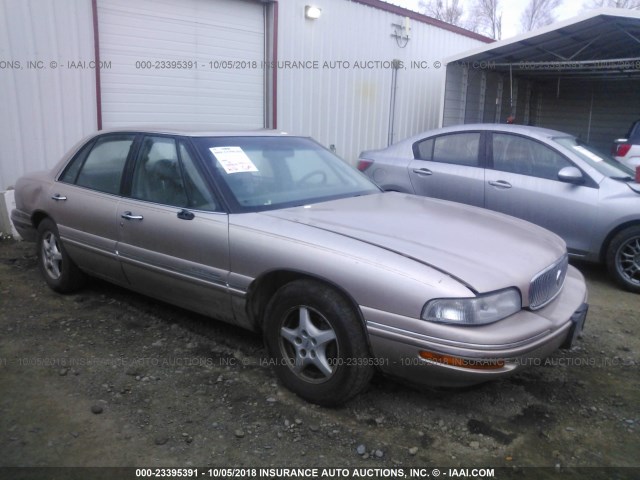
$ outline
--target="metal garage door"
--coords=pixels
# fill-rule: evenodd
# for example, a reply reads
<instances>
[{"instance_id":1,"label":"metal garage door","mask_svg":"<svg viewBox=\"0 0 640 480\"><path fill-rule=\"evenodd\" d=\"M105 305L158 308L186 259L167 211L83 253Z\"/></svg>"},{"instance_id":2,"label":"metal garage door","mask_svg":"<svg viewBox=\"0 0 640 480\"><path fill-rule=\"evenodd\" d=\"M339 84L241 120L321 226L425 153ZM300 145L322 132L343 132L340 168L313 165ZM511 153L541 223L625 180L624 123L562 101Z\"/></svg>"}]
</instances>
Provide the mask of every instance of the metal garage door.
<instances>
[{"instance_id":1,"label":"metal garage door","mask_svg":"<svg viewBox=\"0 0 640 480\"><path fill-rule=\"evenodd\" d=\"M260 128L264 126L264 77L262 67L265 46L264 7L257 1L227 0L98 0L98 11L100 42L103 127L147 124L200 125L206 128Z\"/></svg>"}]
</instances>

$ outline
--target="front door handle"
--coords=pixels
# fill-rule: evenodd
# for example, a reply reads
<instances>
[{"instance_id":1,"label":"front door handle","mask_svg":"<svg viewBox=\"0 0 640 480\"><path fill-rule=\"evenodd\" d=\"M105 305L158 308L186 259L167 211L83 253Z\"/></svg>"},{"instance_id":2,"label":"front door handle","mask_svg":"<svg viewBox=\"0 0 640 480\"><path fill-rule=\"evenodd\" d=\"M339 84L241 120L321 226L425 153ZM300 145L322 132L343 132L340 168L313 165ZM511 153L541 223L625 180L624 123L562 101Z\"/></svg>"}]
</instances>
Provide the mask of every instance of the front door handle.
<instances>
[{"instance_id":1,"label":"front door handle","mask_svg":"<svg viewBox=\"0 0 640 480\"><path fill-rule=\"evenodd\" d=\"M133 215L132 212L128 211L125 211L122 215L121 213L121 218L123 218L129 220L143 220L143 216L141 215Z\"/></svg>"},{"instance_id":2,"label":"front door handle","mask_svg":"<svg viewBox=\"0 0 640 480\"><path fill-rule=\"evenodd\" d=\"M413 169L413 172L419 175L424 176L428 176L433 174L434 173L430 170L426 168L420 168L416 169Z\"/></svg>"},{"instance_id":3,"label":"front door handle","mask_svg":"<svg viewBox=\"0 0 640 480\"><path fill-rule=\"evenodd\" d=\"M61 195L57 193L51 197L52 200L57 201L66 201L67 199L67 197L65 196L61 196Z\"/></svg>"},{"instance_id":4,"label":"front door handle","mask_svg":"<svg viewBox=\"0 0 640 480\"><path fill-rule=\"evenodd\" d=\"M499 180L497 181L488 181L489 185L502 189L507 189L512 188L512 185L508 182L503 180Z\"/></svg>"}]
</instances>

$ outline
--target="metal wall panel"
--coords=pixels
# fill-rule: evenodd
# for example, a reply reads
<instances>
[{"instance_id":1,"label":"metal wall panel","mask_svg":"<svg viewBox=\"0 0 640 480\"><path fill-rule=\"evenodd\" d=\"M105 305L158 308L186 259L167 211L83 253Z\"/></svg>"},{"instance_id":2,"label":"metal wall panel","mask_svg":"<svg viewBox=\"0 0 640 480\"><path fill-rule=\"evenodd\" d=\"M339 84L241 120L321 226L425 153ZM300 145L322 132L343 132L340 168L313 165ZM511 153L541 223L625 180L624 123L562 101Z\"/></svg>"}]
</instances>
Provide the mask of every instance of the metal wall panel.
<instances>
[{"instance_id":1,"label":"metal wall panel","mask_svg":"<svg viewBox=\"0 0 640 480\"><path fill-rule=\"evenodd\" d=\"M446 86L444 94L444 106L442 126L447 126L460 124L464 123L466 104L466 96L468 75L468 71L464 66L457 64L451 64L446 67Z\"/></svg>"},{"instance_id":2,"label":"metal wall panel","mask_svg":"<svg viewBox=\"0 0 640 480\"><path fill-rule=\"evenodd\" d=\"M305 0L283 0L279 1L278 38L277 128L313 136L327 146L334 145L338 153L353 162L361 150L384 147L390 139L395 141L439 125L445 69L436 63L451 55L479 45L480 41L410 19L410 41L391 36L405 26L405 17L348 0L322 0L323 17L314 21L304 17ZM237 61L262 62L265 58L265 4L252 0L189 0L181 2L166 0L98 0L102 98L103 127L142 124L198 124L212 128L253 128L265 125L265 68L211 68L208 61ZM74 143L97 128L93 28L91 0L4 0L0 5L0 61L0 94L3 106L0 116L0 190L10 186L23 172L51 167ZM175 69L141 68L135 61L194 60L199 62L198 72ZM281 66L285 61L318 61L318 68L304 69ZM393 60L402 60L402 68L394 70ZM392 106L391 85L395 85L395 99Z\"/></svg>"},{"instance_id":3,"label":"metal wall panel","mask_svg":"<svg viewBox=\"0 0 640 480\"><path fill-rule=\"evenodd\" d=\"M482 91L482 71L478 69L469 69L468 74L467 98L465 112L465 119L464 123L476 123L481 122L484 105L481 105L481 99L484 99L485 95Z\"/></svg>"},{"instance_id":4,"label":"metal wall panel","mask_svg":"<svg viewBox=\"0 0 640 480\"><path fill-rule=\"evenodd\" d=\"M609 151L614 139L625 135L632 121L640 119L640 89L637 81L631 80L582 81L566 79L557 80L538 84L537 89L539 108L539 115L536 119L536 125L571 133L605 152Z\"/></svg>"},{"instance_id":5,"label":"metal wall panel","mask_svg":"<svg viewBox=\"0 0 640 480\"><path fill-rule=\"evenodd\" d=\"M196 125L213 129L239 129L260 128L264 126L264 76L262 66L264 58L265 33L264 8L260 2L235 0L186 0L179 2L171 0L99 0L98 6L101 58L111 62L111 67L102 71L102 92L103 122L105 127L132 125Z\"/></svg>"},{"instance_id":6,"label":"metal wall panel","mask_svg":"<svg viewBox=\"0 0 640 480\"><path fill-rule=\"evenodd\" d=\"M24 172L52 167L66 151L80 139L96 129L95 72L90 63L94 58L91 0L68 0L63 2L51 0L3 0L0 4L0 121L0 192L13 184Z\"/></svg>"},{"instance_id":7,"label":"metal wall panel","mask_svg":"<svg viewBox=\"0 0 640 480\"><path fill-rule=\"evenodd\" d=\"M500 82L500 76L492 72L486 72L486 83L485 104L482 122L489 123L495 122L501 100L501 96L499 88Z\"/></svg>"},{"instance_id":8,"label":"metal wall panel","mask_svg":"<svg viewBox=\"0 0 640 480\"><path fill-rule=\"evenodd\" d=\"M322 17L316 20L306 19L304 14L305 0L283 0L279 2L278 75L278 129L313 136L326 146L334 145L338 154L353 163L361 150L380 148L387 145L391 115L392 60L401 60L404 66L397 73L392 138L396 141L440 125L445 66L435 67L446 57L482 44L477 40L413 20L409 21L410 39L402 49L405 42L392 36L396 28L391 24L405 25L405 18L393 13L346 0L322 0ZM305 64L308 68L296 68L286 61L318 62Z\"/></svg>"},{"instance_id":9,"label":"metal wall panel","mask_svg":"<svg viewBox=\"0 0 640 480\"><path fill-rule=\"evenodd\" d=\"M611 80L592 83L593 101L592 107L588 142L604 151L609 152L614 139L624 137L628 131L633 121L640 119L640 82L631 80Z\"/></svg>"}]
</instances>

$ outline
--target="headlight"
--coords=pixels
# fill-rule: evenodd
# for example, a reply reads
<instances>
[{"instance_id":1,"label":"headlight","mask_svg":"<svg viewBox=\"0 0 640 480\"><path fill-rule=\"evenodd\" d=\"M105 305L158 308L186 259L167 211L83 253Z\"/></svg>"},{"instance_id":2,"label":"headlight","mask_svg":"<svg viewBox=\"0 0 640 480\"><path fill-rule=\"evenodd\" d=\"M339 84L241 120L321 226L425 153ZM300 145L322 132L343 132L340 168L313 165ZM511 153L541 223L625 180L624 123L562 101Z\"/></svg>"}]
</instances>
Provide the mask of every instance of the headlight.
<instances>
[{"instance_id":1,"label":"headlight","mask_svg":"<svg viewBox=\"0 0 640 480\"><path fill-rule=\"evenodd\" d=\"M513 287L509 289L471 298L448 298L431 300L424 306L421 317L425 320L434 322L463 325L481 325L491 323L507 317L521 310L521 297L519 291Z\"/></svg>"}]
</instances>

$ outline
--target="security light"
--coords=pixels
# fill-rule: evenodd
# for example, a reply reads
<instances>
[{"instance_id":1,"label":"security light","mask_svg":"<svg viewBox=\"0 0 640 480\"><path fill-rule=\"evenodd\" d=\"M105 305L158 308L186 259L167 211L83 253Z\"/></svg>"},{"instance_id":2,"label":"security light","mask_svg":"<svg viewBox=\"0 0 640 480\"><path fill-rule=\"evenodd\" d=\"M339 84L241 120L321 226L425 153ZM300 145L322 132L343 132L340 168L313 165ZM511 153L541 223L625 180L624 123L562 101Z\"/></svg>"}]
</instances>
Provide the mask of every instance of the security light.
<instances>
[{"instance_id":1,"label":"security light","mask_svg":"<svg viewBox=\"0 0 640 480\"><path fill-rule=\"evenodd\" d=\"M305 8L305 17L309 19L317 19L321 16L322 12L322 11L319 7L310 5L306 5Z\"/></svg>"}]
</instances>

